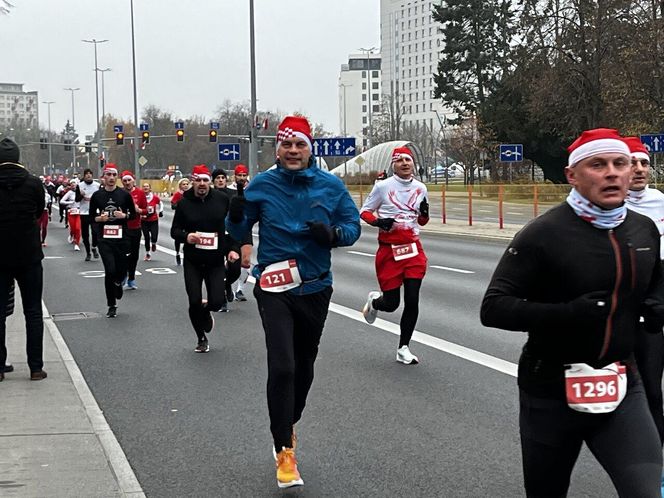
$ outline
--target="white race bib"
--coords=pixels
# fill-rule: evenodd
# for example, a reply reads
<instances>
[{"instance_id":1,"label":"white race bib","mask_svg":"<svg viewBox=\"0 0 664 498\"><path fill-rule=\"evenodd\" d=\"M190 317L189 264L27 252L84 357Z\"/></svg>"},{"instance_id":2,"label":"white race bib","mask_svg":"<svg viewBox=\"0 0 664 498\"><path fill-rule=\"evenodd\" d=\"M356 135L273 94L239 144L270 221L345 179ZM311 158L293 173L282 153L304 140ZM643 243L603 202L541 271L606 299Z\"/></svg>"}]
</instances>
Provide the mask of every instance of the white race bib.
<instances>
[{"instance_id":1,"label":"white race bib","mask_svg":"<svg viewBox=\"0 0 664 498\"><path fill-rule=\"evenodd\" d=\"M80 209L78 208L70 208L69 211L70 214L73 215L79 215L80 213Z\"/></svg>"},{"instance_id":2,"label":"white race bib","mask_svg":"<svg viewBox=\"0 0 664 498\"><path fill-rule=\"evenodd\" d=\"M154 214L155 210L154 211L154 206L150 205L147 208L147 213L150 214Z\"/></svg>"},{"instance_id":3,"label":"white race bib","mask_svg":"<svg viewBox=\"0 0 664 498\"><path fill-rule=\"evenodd\" d=\"M200 240L201 241L194 246L199 249L210 250L214 250L218 249L218 234L215 232L196 232Z\"/></svg>"},{"instance_id":4,"label":"white race bib","mask_svg":"<svg viewBox=\"0 0 664 498\"><path fill-rule=\"evenodd\" d=\"M608 413L614 411L625 397L627 388L626 366L616 362L599 369L594 368L584 363L578 363L566 365L565 376L565 384L568 406L577 411L588 413Z\"/></svg>"},{"instance_id":5,"label":"white race bib","mask_svg":"<svg viewBox=\"0 0 664 498\"><path fill-rule=\"evenodd\" d=\"M122 226L118 225L103 225L103 238L108 239L118 239L122 238Z\"/></svg>"},{"instance_id":6,"label":"white race bib","mask_svg":"<svg viewBox=\"0 0 664 498\"><path fill-rule=\"evenodd\" d=\"M407 244L399 244L401 245L393 244L391 245L395 261L398 261L413 258L419 254L418 248L416 243L409 243Z\"/></svg>"},{"instance_id":7,"label":"white race bib","mask_svg":"<svg viewBox=\"0 0 664 498\"><path fill-rule=\"evenodd\" d=\"M302 282L297 265L296 260L292 259L268 265L263 271L260 278L259 284L262 290L269 292L278 293L283 292L298 287Z\"/></svg>"}]
</instances>

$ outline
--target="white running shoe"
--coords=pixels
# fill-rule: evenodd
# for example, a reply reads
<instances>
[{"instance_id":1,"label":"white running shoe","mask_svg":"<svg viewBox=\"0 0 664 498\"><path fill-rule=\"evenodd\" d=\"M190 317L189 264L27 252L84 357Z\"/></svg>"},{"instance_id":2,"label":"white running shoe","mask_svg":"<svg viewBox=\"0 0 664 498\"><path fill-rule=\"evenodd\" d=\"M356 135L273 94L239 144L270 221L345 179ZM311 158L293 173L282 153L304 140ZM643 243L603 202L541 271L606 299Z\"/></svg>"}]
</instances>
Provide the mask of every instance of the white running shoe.
<instances>
[{"instance_id":1,"label":"white running shoe","mask_svg":"<svg viewBox=\"0 0 664 498\"><path fill-rule=\"evenodd\" d=\"M69 244L73 243L73 238L71 234L69 235L68 236L68 243L71 243Z\"/></svg>"},{"instance_id":2,"label":"white running shoe","mask_svg":"<svg viewBox=\"0 0 664 498\"><path fill-rule=\"evenodd\" d=\"M381 297L381 293L378 291L369 291L367 299L362 311L364 317L367 323L373 324L377 316L377 311L372 305L373 300Z\"/></svg>"},{"instance_id":3,"label":"white running shoe","mask_svg":"<svg viewBox=\"0 0 664 498\"><path fill-rule=\"evenodd\" d=\"M78 244L74 244L74 250L76 251L80 251L80 248Z\"/></svg>"},{"instance_id":4,"label":"white running shoe","mask_svg":"<svg viewBox=\"0 0 664 498\"><path fill-rule=\"evenodd\" d=\"M419 360L417 356L413 355L410 351L408 346L405 345L400 348L397 351L396 357L396 361L405 364L418 364Z\"/></svg>"}]
</instances>

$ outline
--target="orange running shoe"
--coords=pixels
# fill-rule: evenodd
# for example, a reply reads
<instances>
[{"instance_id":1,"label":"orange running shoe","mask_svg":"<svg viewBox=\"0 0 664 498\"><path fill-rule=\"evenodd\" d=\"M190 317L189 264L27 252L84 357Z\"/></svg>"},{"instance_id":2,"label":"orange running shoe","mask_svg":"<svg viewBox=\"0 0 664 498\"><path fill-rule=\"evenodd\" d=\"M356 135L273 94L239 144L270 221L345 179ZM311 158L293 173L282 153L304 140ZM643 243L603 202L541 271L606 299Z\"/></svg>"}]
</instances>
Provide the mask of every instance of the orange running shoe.
<instances>
[{"instance_id":1,"label":"orange running shoe","mask_svg":"<svg viewBox=\"0 0 664 498\"><path fill-rule=\"evenodd\" d=\"M276 471L278 487L281 488L303 485L303 481L298 470L294 449L284 447L277 455Z\"/></svg>"}]
</instances>

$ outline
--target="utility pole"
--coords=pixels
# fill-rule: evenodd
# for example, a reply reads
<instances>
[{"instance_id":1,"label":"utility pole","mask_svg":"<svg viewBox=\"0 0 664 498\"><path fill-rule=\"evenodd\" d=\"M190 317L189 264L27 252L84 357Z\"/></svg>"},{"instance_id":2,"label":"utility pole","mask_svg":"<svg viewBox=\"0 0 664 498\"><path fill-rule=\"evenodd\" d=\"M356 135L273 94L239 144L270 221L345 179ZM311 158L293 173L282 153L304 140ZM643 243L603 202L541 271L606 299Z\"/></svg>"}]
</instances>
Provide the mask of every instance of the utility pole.
<instances>
[{"instance_id":1,"label":"utility pole","mask_svg":"<svg viewBox=\"0 0 664 498\"><path fill-rule=\"evenodd\" d=\"M370 57L377 48L376 47L372 47L368 49L359 48L360 51L366 54L367 58L367 87L368 95L367 93L368 107L368 116L369 132L367 140L367 147L369 150L372 146L372 138L373 134L372 119L372 104L371 73L371 68Z\"/></svg>"},{"instance_id":2,"label":"utility pole","mask_svg":"<svg viewBox=\"0 0 664 498\"><path fill-rule=\"evenodd\" d=\"M137 95L136 72L135 40L134 19L134 13L133 0L130 1L131 11L131 26L132 48L133 79L134 116L134 138L133 142L134 154L134 169L136 177L136 181L140 183L140 169L138 148L139 146L139 128L137 106Z\"/></svg>"},{"instance_id":3,"label":"utility pole","mask_svg":"<svg viewBox=\"0 0 664 498\"><path fill-rule=\"evenodd\" d=\"M97 71L101 73L101 102L102 106L101 123L101 129L105 131L105 89L104 76L105 72L111 71L110 67L105 69L100 69Z\"/></svg>"},{"instance_id":4,"label":"utility pole","mask_svg":"<svg viewBox=\"0 0 664 498\"><path fill-rule=\"evenodd\" d=\"M249 4L250 16L250 69L251 113L249 153L249 172L251 177L255 176L258 170L258 161L256 127L257 116L256 93L256 80L255 57L255 43L254 20L254 0L250 0Z\"/></svg>"},{"instance_id":5,"label":"utility pole","mask_svg":"<svg viewBox=\"0 0 664 498\"><path fill-rule=\"evenodd\" d=\"M98 155L101 159L102 150L103 152L100 127L99 108L99 95L98 68L97 45L108 41L107 39L101 40L92 39L90 40L81 40L86 43L94 43L95 77L96 105L96 135ZM101 176L101 161L98 164L98 175Z\"/></svg>"},{"instance_id":6,"label":"utility pole","mask_svg":"<svg viewBox=\"0 0 664 498\"><path fill-rule=\"evenodd\" d=\"M43 101L42 103L48 105L48 140L47 138L48 144L49 166L52 172L53 165L52 158L52 151L51 144L52 140L51 135L51 113L50 106L56 102L54 101Z\"/></svg>"},{"instance_id":7,"label":"utility pole","mask_svg":"<svg viewBox=\"0 0 664 498\"><path fill-rule=\"evenodd\" d=\"M72 167L74 171L76 168L76 149L74 145L75 136L74 135L76 131L75 122L75 113L74 96L74 92L80 90L80 88L65 88L64 90L71 92L72 108L72 132L71 136L72 148Z\"/></svg>"}]
</instances>

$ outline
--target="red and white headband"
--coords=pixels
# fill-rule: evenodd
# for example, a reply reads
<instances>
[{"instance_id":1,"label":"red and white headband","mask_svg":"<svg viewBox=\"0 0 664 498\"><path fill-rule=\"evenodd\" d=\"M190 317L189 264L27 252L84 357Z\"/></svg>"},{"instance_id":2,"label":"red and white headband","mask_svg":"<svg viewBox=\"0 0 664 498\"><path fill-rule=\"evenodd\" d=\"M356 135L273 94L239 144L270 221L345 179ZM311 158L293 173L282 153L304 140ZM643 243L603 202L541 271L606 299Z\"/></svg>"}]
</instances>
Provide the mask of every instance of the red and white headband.
<instances>
[{"instance_id":1,"label":"red and white headband","mask_svg":"<svg viewBox=\"0 0 664 498\"><path fill-rule=\"evenodd\" d=\"M286 139L295 137L303 139L308 145L311 151L313 149L310 137L304 133L293 129L289 127L287 127L278 130L276 138L277 140L277 148L281 142Z\"/></svg>"}]
</instances>

